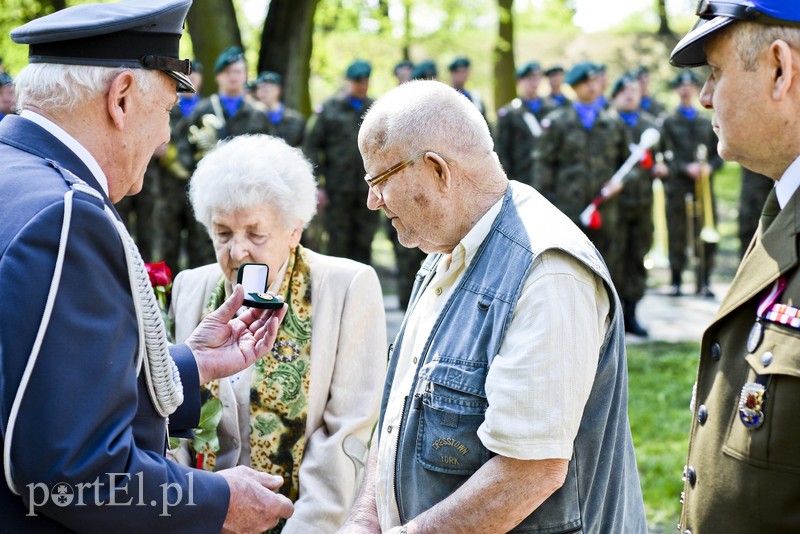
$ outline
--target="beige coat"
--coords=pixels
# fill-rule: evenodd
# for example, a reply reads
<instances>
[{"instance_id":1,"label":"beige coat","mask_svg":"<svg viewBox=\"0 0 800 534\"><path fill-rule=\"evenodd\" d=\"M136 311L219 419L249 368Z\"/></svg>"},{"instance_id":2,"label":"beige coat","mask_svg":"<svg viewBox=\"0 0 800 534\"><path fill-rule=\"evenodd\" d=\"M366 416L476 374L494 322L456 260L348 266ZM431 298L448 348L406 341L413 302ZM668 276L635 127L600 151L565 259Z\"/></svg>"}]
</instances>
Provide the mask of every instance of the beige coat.
<instances>
[{"instance_id":1,"label":"beige coat","mask_svg":"<svg viewBox=\"0 0 800 534\"><path fill-rule=\"evenodd\" d=\"M310 393L308 403L305 450L299 473L299 496L294 513L285 526L283 533L333 533L344 521L352 505L367 457L367 444L378 415L387 359L386 325L380 283L374 270L370 267L350 260L326 256L307 250L312 286L312 337ZM175 318L176 343L184 341L197 325L211 293L223 275L217 263L181 272L174 281L172 297L172 312ZM223 416L218 431L221 447L217 457L217 468L233 467L238 464L249 465L249 454L242 455L242 440L248 453L249 407L247 394L238 400L229 380L220 380L220 399L223 404ZM249 373L242 378L249 385Z\"/></svg>"}]
</instances>

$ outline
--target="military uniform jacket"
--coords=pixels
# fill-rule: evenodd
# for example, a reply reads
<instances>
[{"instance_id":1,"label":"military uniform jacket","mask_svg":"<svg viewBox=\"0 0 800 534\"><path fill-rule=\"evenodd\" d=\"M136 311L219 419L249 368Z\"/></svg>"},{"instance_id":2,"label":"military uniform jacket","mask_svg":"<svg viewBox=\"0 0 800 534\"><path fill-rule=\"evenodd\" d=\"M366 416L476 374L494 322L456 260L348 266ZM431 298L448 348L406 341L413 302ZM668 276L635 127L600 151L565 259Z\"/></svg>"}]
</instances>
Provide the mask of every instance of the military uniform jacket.
<instances>
[{"instance_id":1,"label":"military uniform jacket","mask_svg":"<svg viewBox=\"0 0 800 534\"><path fill-rule=\"evenodd\" d=\"M586 130L573 106L556 109L543 120L544 132L540 145L541 156L534 179L534 187L576 223L579 219L579 215L601 191L602 187L622 164L628 156L630 139L623 125L604 111L600 110L591 129Z\"/></svg>"},{"instance_id":2,"label":"military uniform jacket","mask_svg":"<svg viewBox=\"0 0 800 534\"><path fill-rule=\"evenodd\" d=\"M1 196L5 207L0 213L0 358L0 430L5 444L13 405L41 323L54 274L66 205L72 206L71 219L59 285L35 364L26 380L10 447L10 466L2 459L21 495L13 495L4 479L0 485L1 530L12 532L148 532L171 527L173 531L218 532L227 513L229 490L226 481L217 475L185 468L165 459L166 420L158 415L150 400L142 371L137 377L138 328L123 244L103 208L112 206L92 174L73 152L40 126L20 116L8 116L0 125ZM199 417L198 373L194 357L184 344L170 348L179 368L185 392L185 404L171 416L171 429L195 427ZM162 518L163 493L167 487L178 488L184 498ZM65 483L63 495L73 495L71 504L58 503L55 498L47 499L58 483ZM73 202L67 204L64 197L76 175L89 185L74 190ZM95 487L105 505L96 506ZM116 503L131 503L124 506L107 506L112 497ZM195 505L187 505L190 490ZM178 503L174 489L169 499ZM97 482L102 485L79 488Z\"/></svg>"},{"instance_id":3,"label":"military uniform jacket","mask_svg":"<svg viewBox=\"0 0 800 534\"><path fill-rule=\"evenodd\" d=\"M344 96L337 96L330 99L317 111L312 119L304 147L306 154L315 166L318 174L324 176L324 185L326 189L341 192L365 192L364 175L364 166L357 142L359 129L364 115L374 100L366 98L361 109L357 111Z\"/></svg>"},{"instance_id":4,"label":"military uniform jacket","mask_svg":"<svg viewBox=\"0 0 800 534\"><path fill-rule=\"evenodd\" d=\"M714 320L703 336L697 381L685 487L685 501L682 513L682 527L696 534L724 532L737 533L777 533L800 532L800 382L800 330L791 326L763 320L763 334L748 341L756 320L757 306L780 276L785 278L786 286L775 302L800 307L800 278L798 252L800 225L800 198L797 191L764 234L752 243ZM766 401L759 409L763 411L762 427L748 429L740 418L739 402L743 386L756 381L757 374L766 380Z\"/></svg>"},{"instance_id":5,"label":"military uniform jacket","mask_svg":"<svg viewBox=\"0 0 800 534\"><path fill-rule=\"evenodd\" d=\"M285 106L283 116L278 124L273 126L275 130L275 135L285 140L287 144L294 147L298 147L302 145L304 137L306 125L306 119L301 113Z\"/></svg>"},{"instance_id":6,"label":"military uniform jacket","mask_svg":"<svg viewBox=\"0 0 800 534\"><path fill-rule=\"evenodd\" d=\"M694 188L694 181L686 172L687 165L697 161L697 149L700 144L706 145L708 162L714 171L720 168L723 163L717 152L717 139L709 119L699 114L694 120L689 120L677 110L664 120L662 131L663 136L669 145L673 155L669 163L670 169L670 178L666 182L666 187L677 187Z\"/></svg>"},{"instance_id":7,"label":"military uniform jacket","mask_svg":"<svg viewBox=\"0 0 800 534\"><path fill-rule=\"evenodd\" d=\"M652 165L654 161L653 153L665 151L661 145L663 141L649 149L649 162L637 164L624 180L624 190L620 193L618 202L621 209L653 205L653 191L652 186L653 182ZM615 109L608 113L618 120L628 132L632 144L638 144L643 132L649 128L659 129L656 124L655 118L645 112L640 112L639 118L636 124L632 127L623 121Z\"/></svg>"},{"instance_id":8,"label":"military uniform jacket","mask_svg":"<svg viewBox=\"0 0 800 534\"><path fill-rule=\"evenodd\" d=\"M231 116L225 111L224 106L220 106L225 120L225 125L218 131L217 138L221 140L245 134L275 134L275 129L263 111L254 107L245 99L235 114ZM204 115L216 115L215 108L210 97L200 101L190 116L184 121L181 133L176 140L181 161L188 169L193 170L197 162L197 148L189 140L189 127L193 126L199 126Z\"/></svg>"},{"instance_id":9,"label":"military uniform jacket","mask_svg":"<svg viewBox=\"0 0 800 534\"><path fill-rule=\"evenodd\" d=\"M498 116L495 137L495 150L505 171L509 178L531 185L535 174L535 161L538 156L537 149L543 130L541 126L541 120L554 108L544 101L539 112L533 113L521 99L517 98L498 111Z\"/></svg>"}]
</instances>

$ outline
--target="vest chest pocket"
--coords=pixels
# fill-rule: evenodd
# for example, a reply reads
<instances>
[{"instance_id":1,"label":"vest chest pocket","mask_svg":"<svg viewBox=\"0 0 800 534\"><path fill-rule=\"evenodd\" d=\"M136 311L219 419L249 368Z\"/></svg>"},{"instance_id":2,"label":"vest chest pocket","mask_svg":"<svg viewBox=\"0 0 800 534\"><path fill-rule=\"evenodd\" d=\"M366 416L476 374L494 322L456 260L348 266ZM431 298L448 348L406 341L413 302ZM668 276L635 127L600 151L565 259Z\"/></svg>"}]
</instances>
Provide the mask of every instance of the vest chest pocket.
<instances>
[{"instance_id":1,"label":"vest chest pocket","mask_svg":"<svg viewBox=\"0 0 800 534\"><path fill-rule=\"evenodd\" d=\"M488 405L484 387L488 367L486 363L445 358L441 358L427 378L425 389L415 407L420 410L416 447L416 459L424 468L437 472L455 475L471 475L491 458L491 452L483 446L477 434L478 427L483 423Z\"/></svg>"},{"instance_id":2,"label":"vest chest pocket","mask_svg":"<svg viewBox=\"0 0 800 534\"><path fill-rule=\"evenodd\" d=\"M727 440L723 450L731 456L760 467L800 474L800 434L797 425L800 410L800 333L790 327L766 323L763 341L755 352L746 356L749 367L746 378L747 383L755 382L756 374L769 377L763 403L763 424L760 428L749 429L741 422L739 406L731 407L736 410L730 421ZM744 384L735 384L740 392Z\"/></svg>"}]
</instances>

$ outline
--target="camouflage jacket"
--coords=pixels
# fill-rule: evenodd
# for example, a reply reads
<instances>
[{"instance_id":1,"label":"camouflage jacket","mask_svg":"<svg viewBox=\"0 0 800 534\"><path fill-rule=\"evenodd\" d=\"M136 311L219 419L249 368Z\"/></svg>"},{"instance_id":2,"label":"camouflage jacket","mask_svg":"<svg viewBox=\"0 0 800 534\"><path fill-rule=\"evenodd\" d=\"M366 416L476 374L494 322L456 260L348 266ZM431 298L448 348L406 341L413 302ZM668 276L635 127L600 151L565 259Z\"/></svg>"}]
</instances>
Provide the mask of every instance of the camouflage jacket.
<instances>
[{"instance_id":1,"label":"camouflage jacket","mask_svg":"<svg viewBox=\"0 0 800 534\"><path fill-rule=\"evenodd\" d=\"M650 205L653 201L653 191L652 187L653 181L652 167L655 162L655 154L665 152L663 135L661 139L655 146L648 149L648 153L643 159L625 178L623 191L619 195L619 204L621 209ZM643 132L649 128L659 129L653 116L646 112L641 111L637 123L631 127L621 118L616 110L612 110L608 113L618 120L628 132L632 144L637 144L641 138Z\"/></svg>"},{"instance_id":2,"label":"camouflage jacket","mask_svg":"<svg viewBox=\"0 0 800 534\"><path fill-rule=\"evenodd\" d=\"M280 121L277 125L273 125L275 132L274 134L283 139L291 146L298 147L302 145L304 139L306 124L306 119L301 113L285 106L283 115Z\"/></svg>"},{"instance_id":3,"label":"camouflage jacket","mask_svg":"<svg viewBox=\"0 0 800 534\"><path fill-rule=\"evenodd\" d=\"M722 167L723 161L717 153L717 139L709 119L699 114L694 120L689 120L677 110L664 120L662 131L665 140L670 146L672 153L670 168L670 178L666 184L667 187L681 186L687 187L695 182L686 172L686 167L691 163L697 161L697 154L699 145L705 145L707 149L707 158L713 172Z\"/></svg>"},{"instance_id":4,"label":"camouflage jacket","mask_svg":"<svg viewBox=\"0 0 800 534\"><path fill-rule=\"evenodd\" d=\"M534 186L572 220L577 222L580 214L600 192L603 186L624 162L629 153L630 137L622 124L603 110L599 111L592 128L586 130L573 106L559 108L551 113L541 122L544 130L539 146Z\"/></svg>"},{"instance_id":5,"label":"camouflage jacket","mask_svg":"<svg viewBox=\"0 0 800 534\"><path fill-rule=\"evenodd\" d=\"M356 110L344 95L340 95L330 99L317 109L311 120L303 150L315 166L318 175L327 189L343 192L366 192L363 161L357 145L358 134L363 116L374 101L368 97L360 110Z\"/></svg>"},{"instance_id":6,"label":"camouflage jacket","mask_svg":"<svg viewBox=\"0 0 800 534\"><path fill-rule=\"evenodd\" d=\"M499 110L495 135L495 150L499 157L501 163L509 178L531 185L535 174L535 162L534 155L543 131L541 121L548 113L554 109L548 102L544 101L540 110L534 114L519 97L511 102Z\"/></svg>"}]
</instances>

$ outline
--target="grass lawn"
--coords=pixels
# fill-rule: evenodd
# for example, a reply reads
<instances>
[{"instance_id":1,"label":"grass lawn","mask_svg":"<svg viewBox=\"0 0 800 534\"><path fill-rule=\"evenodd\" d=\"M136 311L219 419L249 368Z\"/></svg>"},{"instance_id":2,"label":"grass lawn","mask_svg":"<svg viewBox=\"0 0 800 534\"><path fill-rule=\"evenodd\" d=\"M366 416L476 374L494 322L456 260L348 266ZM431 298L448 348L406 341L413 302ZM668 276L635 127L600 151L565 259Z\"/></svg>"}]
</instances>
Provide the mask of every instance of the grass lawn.
<instances>
[{"instance_id":1,"label":"grass lawn","mask_svg":"<svg viewBox=\"0 0 800 534\"><path fill-rule=\"evenodd\" d=\"M628 346L629 390L629 415L650 533L673 532L679 519L680 507L679 499L682 489L681 472L686 460L688 439L691 421L689 406L692 386L695 380L699 343L667 343L656 342Z\"/></svg>"}]
</instances>

